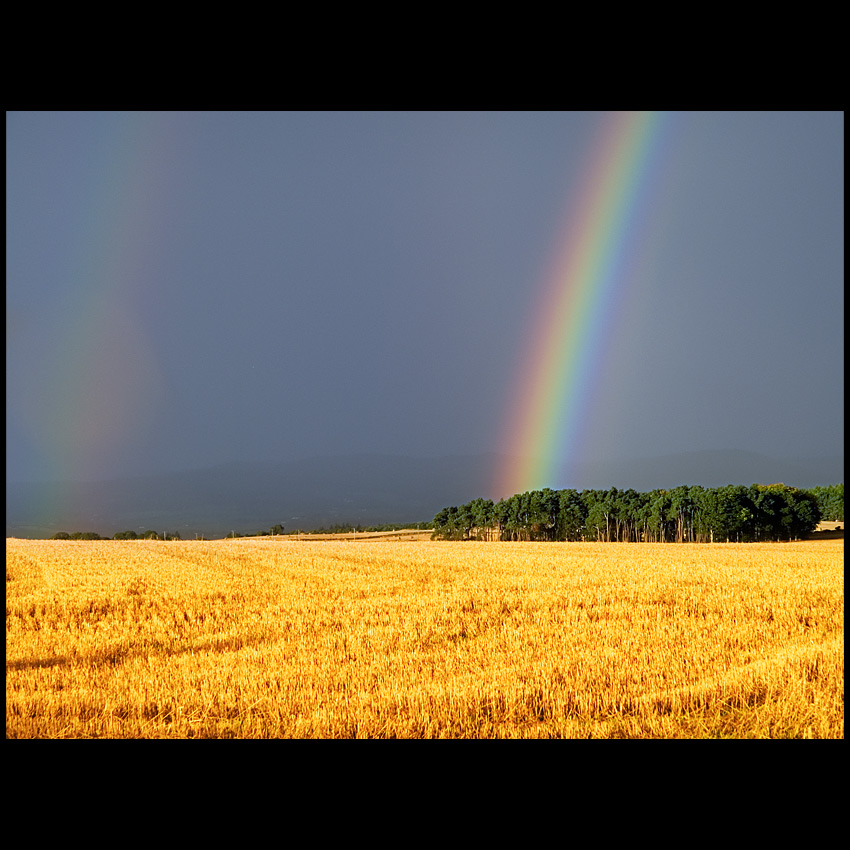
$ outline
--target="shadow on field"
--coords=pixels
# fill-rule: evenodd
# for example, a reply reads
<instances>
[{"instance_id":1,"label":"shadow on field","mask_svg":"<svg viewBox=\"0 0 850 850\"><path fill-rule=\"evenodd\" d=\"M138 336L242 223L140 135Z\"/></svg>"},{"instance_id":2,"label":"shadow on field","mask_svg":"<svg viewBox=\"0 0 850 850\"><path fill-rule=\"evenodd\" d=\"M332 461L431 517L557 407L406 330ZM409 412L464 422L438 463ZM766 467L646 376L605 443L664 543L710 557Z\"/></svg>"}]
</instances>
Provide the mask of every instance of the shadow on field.
<instances>
[{"instance_id":1,"label":"shadow on field","mask_svg":"<svg viewBox=\"0 0 850 850\"><path fill-rule=\"evenodd\" d=\"M55 656L42 659L27 659L16 661L6 662L6 672L13 671L52 667L55 666L64 666L70 664L70 659L66 656Z\"/></svg>"},{"instance_id":2,"label":"shadow on field","mask_svg":"<svg viewBox=\"0 0 850 850\"><path fill-rule=\"evenodd\" d=\"M823 540L844 539L844 528L836 528L838 529L825 530L812 532L811 534L807 535L805 539L813 541Z\"/></svg>"},{"instance_id":3,"label":"shadow on field","mask_svg":"<svg viewBox=\"0 0 850 850\"><path fill-rule=\"evenodd\" d=\"M152 656L172 656L186 654L235 651L264 643L269 638L240 635L209 639L197 644L176 646L159 643L137 649L124 647L108 648L87 655L55 656L7 661L6 672L44 668L75 666L118 666L134 658L148 658Z\"/></svg>"}]
</instances>

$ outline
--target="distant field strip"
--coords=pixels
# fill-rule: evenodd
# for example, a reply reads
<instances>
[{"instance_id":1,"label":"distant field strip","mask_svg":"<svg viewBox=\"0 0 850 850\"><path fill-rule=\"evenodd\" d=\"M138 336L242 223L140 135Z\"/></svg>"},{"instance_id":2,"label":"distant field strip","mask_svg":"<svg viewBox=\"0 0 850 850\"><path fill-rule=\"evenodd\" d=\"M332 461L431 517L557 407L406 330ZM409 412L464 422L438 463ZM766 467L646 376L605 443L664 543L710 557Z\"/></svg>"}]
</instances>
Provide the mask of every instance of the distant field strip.
<instances>
[{"instance_id":1,"label":"distant field strip","mask_svg":"<svg viewBox=\"0 0 850 850\"><path fill-rule=\"evenodd\" d=\"M469 543L422 540L362 540L292 540L288 536L207 541L7 541L6 738L222 738L490 738L787 737L844 738L844 632L843 539L763 544Z\"/></svg>"},{"instance_id":2,"label":"distant field strip","mask_svg":"<svg viewBox=\"0 0 850 850\"><path fill-rule=\"evenodd\" d=\"M401 529L392 531L328 533L295 533L286 535L285 540L312 541L341 540L354 542L359 541L373 540L391 541L396 540L401 541L430 540L432 534L431 530L407 529Z\"/></svg>"}]
</instances>

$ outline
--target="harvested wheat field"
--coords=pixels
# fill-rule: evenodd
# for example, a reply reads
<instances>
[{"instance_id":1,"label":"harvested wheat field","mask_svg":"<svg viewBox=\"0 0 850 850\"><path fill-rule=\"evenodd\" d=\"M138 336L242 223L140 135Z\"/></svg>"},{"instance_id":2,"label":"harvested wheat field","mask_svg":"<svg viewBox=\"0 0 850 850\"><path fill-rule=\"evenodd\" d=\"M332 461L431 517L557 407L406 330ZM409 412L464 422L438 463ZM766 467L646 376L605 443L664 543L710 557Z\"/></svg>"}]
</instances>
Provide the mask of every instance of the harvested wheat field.
<instances>
[{"instance_id":1,"label":"harvested wheat field","mask_svg":"<svg viewBox=\"0 0 850 850\"><path fill-rule=\"evenodd\" d=\"M6 738L787 738L844 738L843 539L773 544L464 543L417 541L320 542L256 538L218 541L7 541L7 615Z\"/></svg>"}]
</instances>

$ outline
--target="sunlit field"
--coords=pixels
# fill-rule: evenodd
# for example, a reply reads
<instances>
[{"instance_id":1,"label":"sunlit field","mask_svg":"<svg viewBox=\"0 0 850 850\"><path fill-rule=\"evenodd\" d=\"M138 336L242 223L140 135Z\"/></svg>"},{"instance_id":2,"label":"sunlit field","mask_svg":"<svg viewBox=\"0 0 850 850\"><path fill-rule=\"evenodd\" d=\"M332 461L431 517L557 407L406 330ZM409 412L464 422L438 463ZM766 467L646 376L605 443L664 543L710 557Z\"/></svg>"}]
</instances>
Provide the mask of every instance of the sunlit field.
<instances>
[{"instance_id":1,"label":"sunlit field","mask_svg":"<svg viewBox=\"0 0 850 850\"><path fill-rule=\"evenodd\" d=\"M466 543L415 540L299 541L281 537L215 541L6 541L6 738L541 738L844 737L844 634L843 539L770 544Z\"/></svg>"}]
</instances>

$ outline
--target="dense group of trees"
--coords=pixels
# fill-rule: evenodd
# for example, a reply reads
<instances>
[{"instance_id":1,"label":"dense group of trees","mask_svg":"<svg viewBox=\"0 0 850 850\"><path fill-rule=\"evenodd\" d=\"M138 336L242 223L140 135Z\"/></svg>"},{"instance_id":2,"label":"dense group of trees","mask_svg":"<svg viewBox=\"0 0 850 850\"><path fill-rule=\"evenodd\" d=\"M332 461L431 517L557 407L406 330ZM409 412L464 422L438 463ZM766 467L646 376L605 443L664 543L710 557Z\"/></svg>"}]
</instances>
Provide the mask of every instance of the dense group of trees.
<instances>
[{"instance_id":1,"label":"dense group of trees","mask_svg":"<svg viewBox=\"0 0 850 850\"><path fill-rule=\"evenodd\" d=\"M821 520L826 521L844 521L844 483L831 485L809 488L808 492L812 493L817 500L819 508L821 512Z\"/></svg>"},{"instance_id":2,"label":"dense group of trees","mask_svg":"<svg viewBox=\"0 0 850 850\"><path fill-rule=\"evenodd\" d=\"M843 519L843 484L804 490L780 484L754 486L737 485L715 488L683 485L672 489L643 492L613 488L606 490L545 489L518 494L495 503L491 500L479 498L461 506L443 508L434 518L434 537L445 539L471 539L647 542L746 542L796 539L812 531L823 518Z\"/></svg>"}]
</instances>

